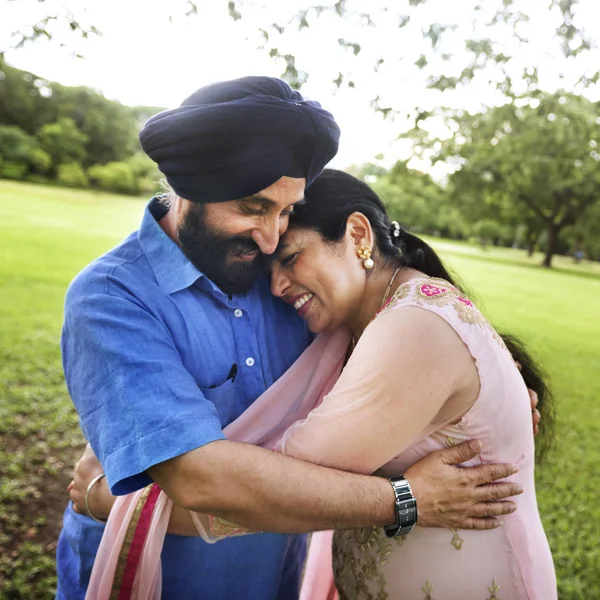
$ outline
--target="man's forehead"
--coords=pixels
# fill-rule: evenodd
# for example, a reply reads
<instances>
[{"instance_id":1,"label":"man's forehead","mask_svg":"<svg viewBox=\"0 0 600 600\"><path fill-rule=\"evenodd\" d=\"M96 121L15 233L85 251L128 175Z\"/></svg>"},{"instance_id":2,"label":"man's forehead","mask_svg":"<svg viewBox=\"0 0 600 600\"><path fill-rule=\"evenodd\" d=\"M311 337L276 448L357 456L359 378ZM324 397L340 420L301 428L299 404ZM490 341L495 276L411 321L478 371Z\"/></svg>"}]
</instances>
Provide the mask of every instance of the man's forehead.
<instances>
[{"instance_id":1,"label":"man's forehead","mask_svg":"<svg viewBox=\"0 0 600 600\"><path fill-rule=\"evenodd\" d=\"M306 185L306 179L283 176L278 180L266 188L258 192L253 196L259 196L276 201L283 197L288 198L293 195L298 200L303 198Z\"/></svg>"},{"instance_id":2,"label":"man's forehead","mask_svg":"<svg viewBox=\"0 0 600 600\"><path fill-rule=\"evenodd\" d=\"M273 194L269 194L265 190L241 199L241 201L259 203L268 206L278 206L282 204L290 205L291 204L302 204L305 202L304 189L303 189L294 194L285 195L272 193Z\"/></svg>"}]
</instances>

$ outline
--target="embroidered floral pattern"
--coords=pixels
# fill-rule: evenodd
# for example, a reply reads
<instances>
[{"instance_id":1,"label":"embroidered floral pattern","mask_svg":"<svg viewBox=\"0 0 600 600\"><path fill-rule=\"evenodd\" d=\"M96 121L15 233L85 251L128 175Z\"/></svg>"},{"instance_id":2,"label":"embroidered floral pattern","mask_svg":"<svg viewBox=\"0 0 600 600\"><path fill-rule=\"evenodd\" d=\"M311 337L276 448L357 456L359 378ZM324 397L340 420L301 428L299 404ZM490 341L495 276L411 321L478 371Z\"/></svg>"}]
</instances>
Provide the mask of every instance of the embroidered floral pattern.
<instances>
[{"instance_id":1,"label":"embroidered floral pattern","mask_svg":"<svg viewBox=\"0 0 600 600\"><path fill-rule=\"evenodd\" d=\"M215 536L235 536L247 534L252 532L251 530L240 526L236 524L214 516L210 515L208 516L209 522L209 532Z\"/></svg>"},{"instance_id":2,"label":"embroidered floral pattern","mask_svg":"<svg viewBox=\"0 0 600 600\"><path fill-rule=\"evenodd\" d=\"M500 600L496 593L500 590L500 588L498 584L496 579L493 579L492 585L488 588L488 590L491 594L488 598L487 600Z\"/></svg>"},{"instance_id":3,"label":"embroidered floral pattern","mask_svg":"<svg viewBox=\"0 0 600 600\"><path fill-rule=\"evenodd\" d=\"M426 581L425 585L421 588L421 592L422 591L426 594L423 600L434 600L431 594L433 592L433 588L432 584L428 581Z\"/></svg>"},{"instance_id":4,"label":"embroidered floral pattern","mask_svg":"<svg viewBox=\"0 0 600 600\"><path fill-rule=\"evenodd\" d=\"M418 278L399 286L390 300L381 312L385 311L400 301L411 296L417 305L424 306L431 304L439 307L452 306L462 321L468 324L480 327L490 333L496 342L505 347L502 339L469 298L464 295L460 290L443 279L435 278Z\"/></svg>"},{"instance_id":5,"label":"embroidered floral pattern","mask_svg":"<svg viewBox=\"0 0 600 600\"><path fill-rule=\"evenodd\" d=\"M458 528L453 528L449 530L453 533L453 536L450 543L456 550L460 550L462 547L464 542L463 538L460 537Z\"/></svg>"},{"instance_id":6,"label":"embroidered floral pattern","mask_svg":"<svg viewBox=\"0 0 600 600\"><path fill-rule=\"evenodd\" d=\"M387 562L395 544L400 545L404 542L406 536L395 538L388 538L382 528L366 527L352 530L337 531L334 535L333 542L333 568L336 586L341 600L351 600L358 598L369 600L388 600L387 582L380 568Z\"/></svg>"}]
</instances>

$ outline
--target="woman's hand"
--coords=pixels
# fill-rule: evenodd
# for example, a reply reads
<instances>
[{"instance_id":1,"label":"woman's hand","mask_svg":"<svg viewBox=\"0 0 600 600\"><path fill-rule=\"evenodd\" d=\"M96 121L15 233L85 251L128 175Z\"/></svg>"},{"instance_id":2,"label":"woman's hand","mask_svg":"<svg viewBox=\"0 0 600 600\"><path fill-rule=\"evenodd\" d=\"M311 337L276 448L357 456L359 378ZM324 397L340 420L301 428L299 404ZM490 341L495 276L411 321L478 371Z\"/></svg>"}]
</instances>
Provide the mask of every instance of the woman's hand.
<instances>
[{"instance_id":1,"label":"woman's hand","mask_svg":"<svg viewBox=\"0 0 600 600\"><path fill-rule=\"evenodd\" d=\"M539 425L541 421L541 415L537 408L539 400L537 392L532 389L528 389L532 412L533 430L534 436L537 436L539 432ZM522 370L522 365L518 361L514 361L520 373Z\"/></svg>"},{"instance_id":2,"label":"woman's hand","mask_svg":"<svg viewBox=\"0 0 600 600\"><path fill-rule=\"evenodd\" d=\"M539 427L541 420L541 415L537 408L539 402L537 393L533 389L528 389L531 405L532 412L533 430L534 436L537 436L539 432Z\"/></svg>"},{"instance_id":3,"label":"woman's hand","mask_svg":"<svg viewBox=\"0 0 600 600\"><path fill-rule=\"evenodd\" d=\"M87 444L83 454L75 466L74 471L74 478L67 488L70 498L73 503L73 507L76 512L83 514L87 514L85 503L85 496L88 486L92 479L103 472L102 466L95 455L89 444ZM101 520L106 520L115 501L115 497L111 495L105 478L102 478L94 484L88 497L88 503L90 510L94 517Z\"/></svg>"}]
</instances>

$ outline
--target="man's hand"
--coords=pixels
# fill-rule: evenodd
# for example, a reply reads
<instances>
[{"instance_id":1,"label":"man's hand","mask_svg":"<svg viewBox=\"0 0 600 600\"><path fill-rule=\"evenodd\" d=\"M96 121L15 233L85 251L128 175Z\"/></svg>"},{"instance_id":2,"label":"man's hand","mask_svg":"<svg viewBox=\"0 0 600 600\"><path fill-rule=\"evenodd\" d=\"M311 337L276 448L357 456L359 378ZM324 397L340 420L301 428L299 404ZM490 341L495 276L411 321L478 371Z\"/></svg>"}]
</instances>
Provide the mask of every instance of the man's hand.
<instances>
[{"instance_id":1,"label":"man's hand","mask_svg":"<svg viewBox=\"0 0 600 600\"><path fill-rule=\"evenodd\" d=\"M76 464L74 470L74 478L67 488L70 498L73 503L73 508L76 512L87 514L85 503L85 496L87 488L92 479L103 472L102 466L95 455L89 444L87 444L83 454ZM107 519L115 499L110 493L106 478L102 478L93 486L88 499L88 503L91 511L96 518L101 519Z\"/></svg>"},{"instance_id":2,"label":"man's hand","mask_svg":"<svg viewBox=\"0 0 600 600\"><path fill-rule=\"evenodd\" d=\"M517 472L513 465L505 464L484 465L470 468L461 468L456 466L475 457L480 452L480 443L474 440L447 449L434 452L420 460L409 468L405 475L417 500L418 526L472 529L492 529L502 524L496 517L514 512L517 506L512 502L499 500L523 493L522 488L517 484L509 482L493 483L494 481L505 478Z\"/></svg>"}]
</instances>

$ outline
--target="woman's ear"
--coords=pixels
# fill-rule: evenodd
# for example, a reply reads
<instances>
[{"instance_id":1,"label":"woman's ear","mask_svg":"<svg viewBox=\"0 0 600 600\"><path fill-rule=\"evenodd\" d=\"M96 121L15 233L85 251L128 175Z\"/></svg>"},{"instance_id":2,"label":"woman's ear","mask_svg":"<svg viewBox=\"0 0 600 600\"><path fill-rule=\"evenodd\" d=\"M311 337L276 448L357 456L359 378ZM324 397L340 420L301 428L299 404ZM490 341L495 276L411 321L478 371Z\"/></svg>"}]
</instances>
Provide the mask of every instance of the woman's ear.
<instances>
[{"instance_id":1,"label":"woman's ear","mask_svg":"<svg viewBox=\"0 0 600 600\"><path fill-rule=\"evenodd\" d=\"M346 235L350 238L353 244L357 246L367 245L373 248L374 242L374 237L370 222L364 214L359 212L353 212L347 219Z\"/></svg>"}]
</instances>

